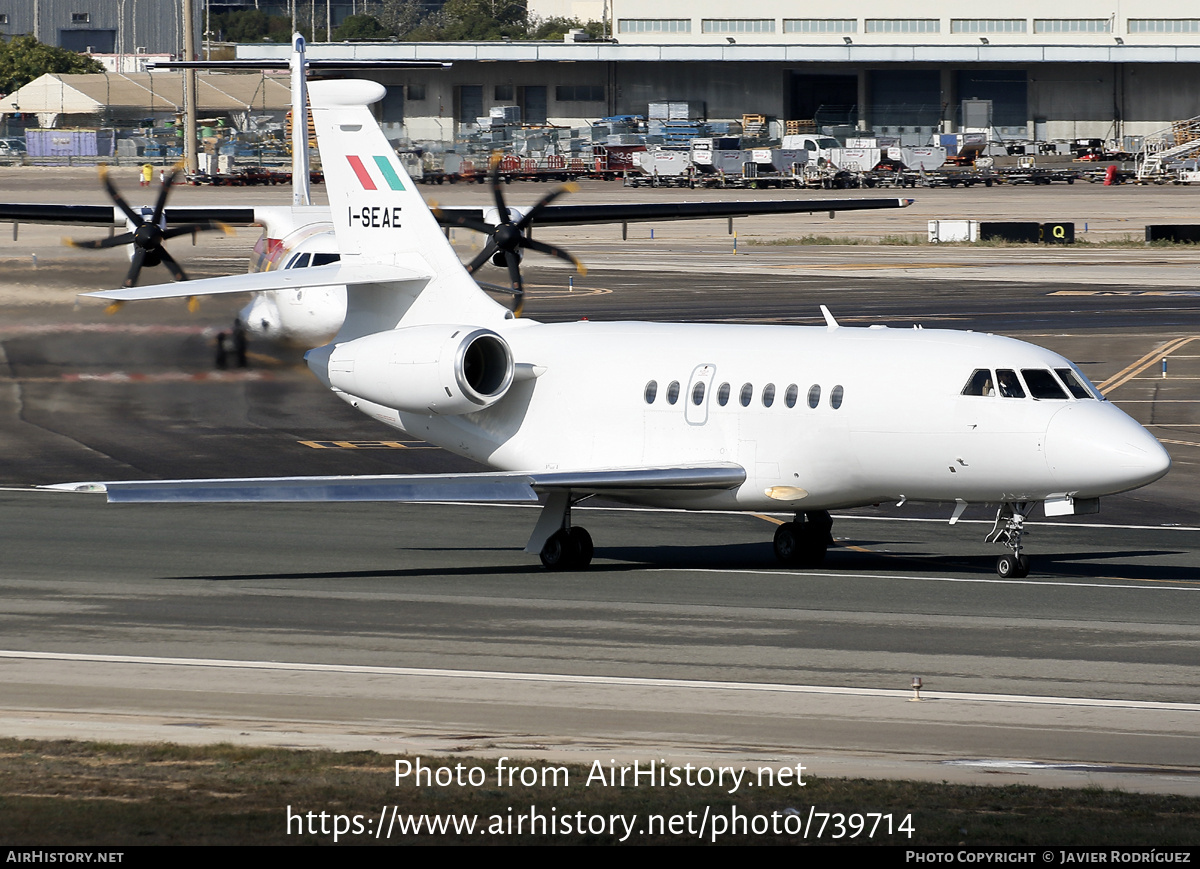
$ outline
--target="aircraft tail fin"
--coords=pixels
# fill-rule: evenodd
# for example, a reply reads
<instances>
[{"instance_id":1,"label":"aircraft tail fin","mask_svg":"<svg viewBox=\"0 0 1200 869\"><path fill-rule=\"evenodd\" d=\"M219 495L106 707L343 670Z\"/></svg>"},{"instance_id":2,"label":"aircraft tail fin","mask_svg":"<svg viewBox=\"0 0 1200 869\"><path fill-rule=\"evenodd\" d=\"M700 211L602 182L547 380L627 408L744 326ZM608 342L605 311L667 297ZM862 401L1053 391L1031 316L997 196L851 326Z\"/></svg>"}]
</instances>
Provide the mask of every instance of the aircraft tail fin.
<instances>
[{"instance_id":1,"label":"aircraft tail fin","mask_svg":"<svg viewBox=\"0 0 1200 869\"><path fill-rule=\"evenodd\" d=\"M509 312L485 294L468 274L368 107L384 96L385 88L377 83L358 80L333 80L311 83L309 91L333 223L342 260L398 266L431 273L435 277L409 304L403 318L407 323L467 323L485 325L504 319ZM355 294L350 292L347 322L354 320ZM378 325L381 330L395 327L394 323Z\"/></svg>"}]
</instances>

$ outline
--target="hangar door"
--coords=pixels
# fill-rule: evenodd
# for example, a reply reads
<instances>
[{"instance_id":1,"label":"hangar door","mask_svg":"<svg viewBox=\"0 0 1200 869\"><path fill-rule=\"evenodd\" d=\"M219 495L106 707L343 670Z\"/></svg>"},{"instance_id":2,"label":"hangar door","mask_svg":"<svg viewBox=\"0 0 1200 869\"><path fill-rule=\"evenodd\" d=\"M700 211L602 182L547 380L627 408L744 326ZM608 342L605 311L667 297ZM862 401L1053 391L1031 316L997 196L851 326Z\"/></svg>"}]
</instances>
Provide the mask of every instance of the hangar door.
<instances>
[{"instance_id":1,"label":"hangar door","mask_svg":"<svg viewBox=\"0 0 1200 869\"><path fill-rule=\"evenodd\" d=\"M958 71L956 83L959 107L962 100L990 100L992 104L992 125L1002 136L1018 138L1028 137L1028 85L1027 74L1024 69L1000 70ZM963 119L958 118L960 125Z\"/></svg>"},{"instance_id":2,"label":"hangar door","mask_svg":"<svg viewBox=\"0 0 1200 869\"><path fill-rule=\"evenodd\" d=\"M818 126L856 125L858 118L857 96L858 80L856 74L817 74L789 72L788 119L803 120L815 120Z\"/></svg>"},{"instance_id":3,"label":"hangar door","mask_svg":"<svg viewBox=\"0 0 1200 869\"><path fill-rule=\"evenodd\" d=\"M869 72L869 124L876 133L901 136L903 144L922 145L927 143L930 135L938 130L942 109L941 81L939 70L916 70L884 69Z\"/></svg>"}]
</instances>

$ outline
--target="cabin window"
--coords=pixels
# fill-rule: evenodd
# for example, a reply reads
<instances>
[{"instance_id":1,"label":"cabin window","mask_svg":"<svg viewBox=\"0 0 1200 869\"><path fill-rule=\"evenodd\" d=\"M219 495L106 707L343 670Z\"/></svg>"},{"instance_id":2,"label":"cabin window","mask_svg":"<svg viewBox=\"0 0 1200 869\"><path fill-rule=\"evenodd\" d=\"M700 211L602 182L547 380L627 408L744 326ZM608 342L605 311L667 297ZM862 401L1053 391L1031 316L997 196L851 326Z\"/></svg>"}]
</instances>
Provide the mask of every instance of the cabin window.
<instances>
[{"instance_id":1,"label":"cabin window","mask_svg":"<svg viewBox=\"0 0 1200 869\"><path fill-rule=\"evenodd\" d=\"M656 380L651 380L646 385L644 395L646 404L653 404L656 398L658 386Z\"/></svg>"},{"instance_id":2,"label":"cabin window","mask_svg":"<svg viewBox=\"0 0 1200 869\"><path fill-rule=\"evenodd\" d=\"M723 407L726 406L729 400L731 392L731 388L729 382L723 382L718 389L717 398L718 404Z\"/></svg>"},{"instance_id":3,"label":"cabin window","mask_svg":"<svg viewBox=\"0 0 1200 869\"><path fill-rule=\"evenodd\" d=\"M1061 385L1050 371L1041 369L1022 369L1022 375L1029 389L1030 393L1034 399L1066 400L1067 396Z\"/></svg>"},{"instance_id":4,"label":"cabin window","mask_svg":"<svg viewBox=\"0 0 1200 869\"><path fill-rule=\"evenodd\" d=\"M994 383L990 369L976 369L963 389L961 394L972 396L993 396L995 392Z\"/></svg>"},{"instance_id":5,"label":"cabin window","mask_svg":"<svg viewBox=\"0 0 1200 869\"><path fill-rule=\"evenodd\" d=\"M751 401L753 393L753 388L751 383L745 383L741 389L739 400L743 407L748 407Z\"/></svg>"},{"instance_id":6,"label":"cabin window","mask_svg":"<svg viewBox=\"0 0 1200 869\"><path fill-rule=\"evenodd\" d=\"M667 400L670 405L676 404L679 396L680 389L680 385L678 381L672 381L669 385L667 391Z\"/></svg>"},{"instance_id":7,"label":"cabin window","mask_svg":"<svg viewBox=\"0 0 1200 869\"><path fill-rule=\"evenodd\" d=\"M999 392L1001 397L1012 398L1026 398L1025 392L1014 370L1000 369L997 372L997 379Z\"/></svg>"},{"instance_id":8,"label":"cabin window","mask_svg":"<svg viewBox=\"0 0 1200 869\"><path fill-rule=\"evenodd\" d=\"M785 403L788 408L794 408L798 398L798 386L795 384L790 384L785 391Z\"/></svg>"},{"instance_id":9,"label":"cabin window","mask_svg":"<svg viewBox=\"0 0 1200 869\"><path fill-rule=\"evenodd\" d=\"M844 391L843 386L837 385L832 390L830 394L830 404L833 409L839 409L841 406L843 401Z\"/></svg>"},{"instance_id":10,"label":"cabin window","mask_svg":"<svg viewBox=\"0 0 1200 869\"><path fill-rule=\"evenodd\" d=\"M692 391L691 399L694 405L698 406L703 403L705 391L705 383L702 381L696 383Z\"/></svg>"},{"instance_id":11,"label":"cabin window","mask_svg":"<svg viewBox=\"0 0 1200 869\"><path fill-rule=\"evenodd\" d=\"M1095 397L1092 393L1079 379L1073 370L1068 368L1054 369L1075 399L1092 399Z\"/></svg>"},{"instance_id":12,"label":"cabin window","mask_svg":"<svg viewBox=\"0 0 1200 869\"><path fill-rule=\"evenodd\" d=\"M816 408L820 402L821 390L819 385L814 384L814 385L810 387L808 394L808 404L810 408Z\"/></svg>"},{"instance_id":13,"label":"cabin window","mask_svg":"<svg viewBox=\"0 0 1200 869\"><path fill-rule=\"evenodd\" d=\"M761 400L764 407L771 407L774 401L776 389L774 383L769 383L764 387Z\"/></svg>"}]
</instances>

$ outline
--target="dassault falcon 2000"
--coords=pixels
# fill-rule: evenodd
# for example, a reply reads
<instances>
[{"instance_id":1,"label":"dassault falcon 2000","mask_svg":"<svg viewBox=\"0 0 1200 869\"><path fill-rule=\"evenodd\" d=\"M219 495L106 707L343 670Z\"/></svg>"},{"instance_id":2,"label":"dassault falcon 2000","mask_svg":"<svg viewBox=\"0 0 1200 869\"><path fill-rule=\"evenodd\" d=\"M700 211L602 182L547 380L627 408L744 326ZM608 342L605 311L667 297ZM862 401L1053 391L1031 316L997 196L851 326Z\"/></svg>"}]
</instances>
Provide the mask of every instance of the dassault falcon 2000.
<instances>
[{"instance_id":1,"label":"dassault falcon 2000","mask_svg":"<svg viewBox=\"0 0 1200 869\"><path fill-rule=\"evenodd\" d=\"M1039 501L1050 516L1096 512L1100 497L1145 485L1166 474L1171 460L1156 438L1101 396L1074 364L1054 352L1009 338L961 331L841 327L826 309L824 327L584 321L548 324L517 318L482 292L457 258L367 108L384 90L369 81L317 82L310 88L341 262L321 267L92 294L114 300L225 292L231 284L247 291L339 284L348 287L348 314L335 340L306 354L309 367L335 394L373 418L494 468L479 474L134 481L67 485L106 492L110 501L535 501L544 505L526 548L550 568L581 568L593 558L592 538L571 520L571 505L595 495L668 508L788 512L795 516L775 532L774 549L781 562L806 567L820 565L830 541L830 510L894 501L952 502L954 522L970 503L999 505L990 540L1008 548L996 563L1002 577L1026 575L1030 566L1020 544L1025 520Z\"/></svg>"}]
</instances>

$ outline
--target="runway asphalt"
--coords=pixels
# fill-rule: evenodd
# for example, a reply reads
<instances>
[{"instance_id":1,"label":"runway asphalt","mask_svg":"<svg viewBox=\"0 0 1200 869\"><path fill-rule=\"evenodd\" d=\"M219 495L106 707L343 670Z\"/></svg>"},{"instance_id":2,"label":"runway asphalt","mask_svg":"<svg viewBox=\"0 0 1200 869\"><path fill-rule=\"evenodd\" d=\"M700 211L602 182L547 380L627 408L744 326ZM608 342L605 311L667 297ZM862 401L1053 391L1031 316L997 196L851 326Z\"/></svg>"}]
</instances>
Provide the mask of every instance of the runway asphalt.
<instances>
[{"instance_id":1,"label":"runway asphalt","mask_svg":"<svg viewBox=\"0 0 1200 869\"><path fill-rule=\"evenodd\" d=\"M980 509L952 529L947 508L878 507L836 518L838 545L820 572L781 571L771 561L769 517L581 509L597 545L595 567L584 575L549 575L520 551L536 515L528 508L425 506L110 507L90 496L27 490L37 483L103 478L441 471L469 468L464 461L381 428L321 390L289 348L257 347L251 371L212 374L210 340L237 306L209 301L196 316L171 305L128 306L114 319L73 303L75 292L119 283L125 263L51 247L60 230L21 228L20 242L0 241L0 475L0 513L7 551L1 571L0 734L109 738L508 753L589 761L598 756L801 758L816 775L870 775L994 783L1097 784L1131 789L1200 794L1200 704L1195 693L1200 509L1196 502L1200 343L1191 251L1127 248L1033 250L828 245L815 248L743 244L734 255L723 221L673 226L623 244L612 229L561 230L562 241L593 267L568 288L566 270L529 263L530 316L816 323L824 303L846 324L989 329L1063 351L1168 446L1176 466L1160 483L1105 502L1100 516L1035 525L1027 542L1036 564L1029 580L1001 583L992 570L996 551L981 542L990 518ZM1197 213L1194 190L1115 191L1075 186L1055 206L1104 208L1099 225ZM925 191L962 210L1028 209L1033 191ZM184 263L198 274L232 272L251 239L204 240ZM602 185L586 195L656 196ZM915 675L925 680L925 703L908 703ZM533 185L505 190L512 202L544 192ZM1154 351L1171 344L1167 379Z\"/></svg>"}]
</instances>

